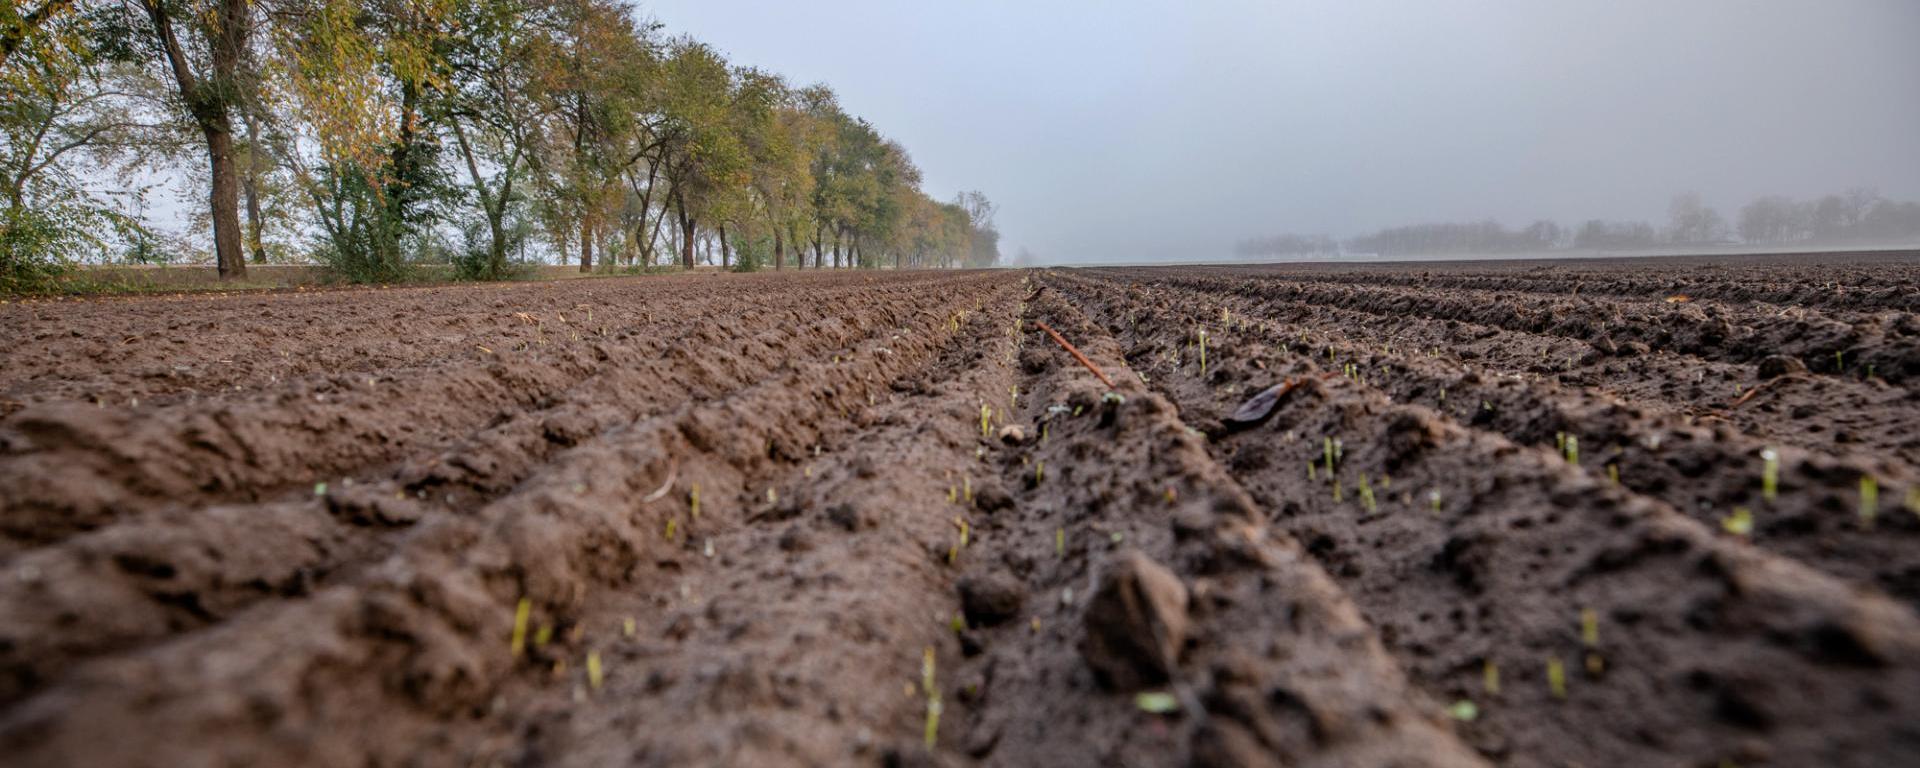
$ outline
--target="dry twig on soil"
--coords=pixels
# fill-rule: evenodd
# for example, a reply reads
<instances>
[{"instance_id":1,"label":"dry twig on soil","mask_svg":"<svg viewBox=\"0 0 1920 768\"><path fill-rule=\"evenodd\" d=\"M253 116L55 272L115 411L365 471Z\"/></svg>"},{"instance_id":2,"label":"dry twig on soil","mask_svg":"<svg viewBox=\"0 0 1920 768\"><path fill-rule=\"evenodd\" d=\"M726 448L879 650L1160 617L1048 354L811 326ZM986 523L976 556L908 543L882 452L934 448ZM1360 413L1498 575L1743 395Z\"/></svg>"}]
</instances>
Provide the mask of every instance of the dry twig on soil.
<instances>
[{"instance_id":1,"label":"dry twig on soil","mask_svg":"<svg viewBox=\"0 0 1920 768\"><path fill-rule=\"evenodd\" d=\"M1110 389L1114 389L1115 385L1096 365L1056 331L1043 322L1035 321L1037 326L1051 336L1054 341L1069 353Z\"/></svg>"}]
</instances>

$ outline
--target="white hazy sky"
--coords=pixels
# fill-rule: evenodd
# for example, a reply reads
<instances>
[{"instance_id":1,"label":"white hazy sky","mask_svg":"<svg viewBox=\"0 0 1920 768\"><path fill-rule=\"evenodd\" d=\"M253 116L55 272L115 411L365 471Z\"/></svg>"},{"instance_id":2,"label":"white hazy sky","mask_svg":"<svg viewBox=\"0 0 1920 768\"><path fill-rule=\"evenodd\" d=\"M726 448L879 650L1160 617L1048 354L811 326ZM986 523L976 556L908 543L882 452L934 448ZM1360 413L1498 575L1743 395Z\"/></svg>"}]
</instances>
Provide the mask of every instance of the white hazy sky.
<instances>
[{"instance_id":1,"label":"white hazy sky","mask_svg":"<svg viewBox=\"0 0 1920 768\"><path fill-rule=\"evenodd\" d=\"M1000 204L1005 255L1025 246L1047 262L1220 257L1243 237L1287 231L1349 235L1384 226L1427 221L1628 218L1662 221L1671 195L1692 189L1728 214L1761 193L1811 196L1863 185L1899 199L1920 199L1920 0L1409 0L1405 2L1242 0L947 0L641 0L640 13L716 46L736 62L835 87L845 106L909 148L936 198L977 187Z\"/></svg>"}]
</instances>

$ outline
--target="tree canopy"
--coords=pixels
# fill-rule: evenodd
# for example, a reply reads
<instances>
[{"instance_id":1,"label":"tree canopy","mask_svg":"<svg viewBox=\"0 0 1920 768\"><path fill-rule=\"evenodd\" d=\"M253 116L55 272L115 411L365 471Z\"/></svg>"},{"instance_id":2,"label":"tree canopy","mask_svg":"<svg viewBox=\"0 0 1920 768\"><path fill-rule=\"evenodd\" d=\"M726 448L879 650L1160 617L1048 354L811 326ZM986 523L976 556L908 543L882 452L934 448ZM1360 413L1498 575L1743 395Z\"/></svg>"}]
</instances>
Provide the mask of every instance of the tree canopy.
<instances>
[{"instance_id":1,"label":"tree canopy","mask_svg":"<svg viewBox=\"0 0 1920 768\"><path fill-rule=\"evenodd\" d=\"M205 190L207 207L187 225L212 235L214 259L225 276L242 276L249 261L319 261L359 279L387 280L419 262L451 262L470 277L501 277L525 260L577 263L581 269L709 264L742 268L987 266L998 260L992 203L975 191L944 203L927 196L908 150L842 107L826 85L795 86L776 73L732 64L713 47L641 20L623 0L49 0L13 8L0 19L1 180L7 188L0 241L7 264L150 258L138 217L97 193L102 166L150 176L183 171ZM57 227L57 223L83 217L112 218L120 229ZM119 233L77 239L66 231Z\"/></svg>"}]
</instances>

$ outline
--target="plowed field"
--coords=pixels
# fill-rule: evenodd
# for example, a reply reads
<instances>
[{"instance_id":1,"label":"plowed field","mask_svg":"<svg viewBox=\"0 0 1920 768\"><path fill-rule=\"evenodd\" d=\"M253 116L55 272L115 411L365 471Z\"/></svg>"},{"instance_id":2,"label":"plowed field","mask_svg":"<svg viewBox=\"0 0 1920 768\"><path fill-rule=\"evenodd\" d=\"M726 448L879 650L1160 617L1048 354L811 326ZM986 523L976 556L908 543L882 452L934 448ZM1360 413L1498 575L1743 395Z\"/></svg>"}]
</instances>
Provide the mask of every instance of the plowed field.
<instances>
[{"instance_id":1,"label":"plowed field","mask_svg":"<svg viewBox=\"0 0 1920 768\"><path fill-rule=\"evenodd\" d=\"M534 284L12 303L0 307L0 762L9 765L730 765L1889 766L1920 752L1920 257L1908 254L1823 265L1792 259L1306 267L1200 267L939 273L728 275ZM1112 383L1104 383L1043 329L1055 330Z\"/></svg>"}]
</instances>

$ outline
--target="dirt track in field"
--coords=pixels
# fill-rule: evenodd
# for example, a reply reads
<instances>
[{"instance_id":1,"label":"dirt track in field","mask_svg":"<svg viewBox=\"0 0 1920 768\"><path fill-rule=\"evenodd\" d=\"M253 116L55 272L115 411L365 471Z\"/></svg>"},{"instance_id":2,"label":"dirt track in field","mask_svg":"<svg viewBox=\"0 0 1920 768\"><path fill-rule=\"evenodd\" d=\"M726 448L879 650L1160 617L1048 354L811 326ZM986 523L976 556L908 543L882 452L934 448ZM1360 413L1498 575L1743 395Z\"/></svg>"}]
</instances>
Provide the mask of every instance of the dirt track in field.
<instances>
[{"instance_id":1,"label":"dirt track in field","mask_svg":"<svg viewBox=\"0 0 1920 768\"><path fill-rule=\"evenodd\" d=\"M0 305L0 753L17 765L586 765L827 764L1497 766L1894 765L1920 745L1920 419L1920 260L1905 254L1822 267L1803 259L760 275ZM1229 423L1242 401L1283 381L1294 384L1258 424ZM1068 338L1114 382L1111 391L1038 329L1042 322ZM1863 515L1863 477L1879 496Z\"/></svg>"}]
</instances>

